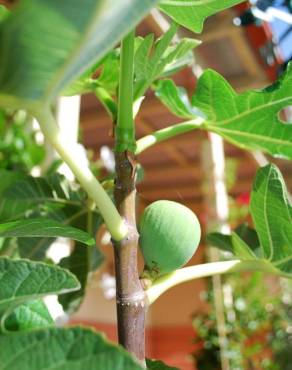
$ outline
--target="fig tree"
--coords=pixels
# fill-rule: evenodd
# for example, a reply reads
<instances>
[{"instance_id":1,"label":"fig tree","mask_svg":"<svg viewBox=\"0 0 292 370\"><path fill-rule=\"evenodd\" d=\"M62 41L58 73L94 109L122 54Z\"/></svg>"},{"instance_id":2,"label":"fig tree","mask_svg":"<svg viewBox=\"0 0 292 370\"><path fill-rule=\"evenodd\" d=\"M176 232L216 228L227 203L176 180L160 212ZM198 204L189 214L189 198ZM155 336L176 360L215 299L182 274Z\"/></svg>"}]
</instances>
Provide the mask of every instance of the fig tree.
<instances>
[{"instance_id":1,"label":"fig tree","mask_svg":"<svg viewBox=\"0 0 292 370\"><path fill-rule=\"evenodd\" d=\"M187 207L177 202L165 200L158 200L147 207L144 211L138 226L140 234L139 244L141 248L145 263L144 275L149 275L153 278L160 275L173 271L181 267L188 262L195 252L199 244L201 233L199 221L194 213Z\"/></svg>"}]
</instances>

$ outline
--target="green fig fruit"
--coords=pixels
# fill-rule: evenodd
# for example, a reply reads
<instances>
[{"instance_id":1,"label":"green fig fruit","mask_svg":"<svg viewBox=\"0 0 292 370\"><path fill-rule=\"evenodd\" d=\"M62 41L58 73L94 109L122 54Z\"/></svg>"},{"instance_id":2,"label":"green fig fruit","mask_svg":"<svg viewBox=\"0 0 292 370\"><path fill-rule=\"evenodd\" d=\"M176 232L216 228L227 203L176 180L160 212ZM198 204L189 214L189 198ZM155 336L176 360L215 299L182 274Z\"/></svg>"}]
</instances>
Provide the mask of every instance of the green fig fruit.
<instances>
[{"instance_id":1,"label":"green fig fruit","mask_svg":"<svg viewBox=\"0 0 292 370\"><path fill-rule=\"evenodd\" d=\"M195 214L187 207L177 202L165 200L155 201L145 209L138 226L140 234L139 244L141 248L145 263L144 276L149 275L153 278L158 276L175 270L181 267L188 262L195 252L200 241L201 231L199 222Z\"/></svg>"}]
</instances>

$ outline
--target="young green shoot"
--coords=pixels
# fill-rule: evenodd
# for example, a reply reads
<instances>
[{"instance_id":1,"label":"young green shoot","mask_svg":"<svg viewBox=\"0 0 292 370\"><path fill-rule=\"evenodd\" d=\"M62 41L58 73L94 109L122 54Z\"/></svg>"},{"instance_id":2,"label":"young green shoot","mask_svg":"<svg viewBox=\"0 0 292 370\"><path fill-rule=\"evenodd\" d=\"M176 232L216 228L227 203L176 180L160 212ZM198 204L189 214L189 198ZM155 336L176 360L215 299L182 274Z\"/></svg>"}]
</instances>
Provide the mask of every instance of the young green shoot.
<instances>
[{"instance_id":1,"label":"young green shoot","mask_svg":"<svg viewBox=\"0 0 292 370\"><path fill-rule=\"evenodd\" d=\"M118 114L117 123L115 131L115 150L118 152L128 151L135 152L136 147L135 132L133 118L133 87L134 65L134 46L135 32L132 31L123 39L121 44L120 67L120 75L118 101Z\"/></svg>"}]
</instances>

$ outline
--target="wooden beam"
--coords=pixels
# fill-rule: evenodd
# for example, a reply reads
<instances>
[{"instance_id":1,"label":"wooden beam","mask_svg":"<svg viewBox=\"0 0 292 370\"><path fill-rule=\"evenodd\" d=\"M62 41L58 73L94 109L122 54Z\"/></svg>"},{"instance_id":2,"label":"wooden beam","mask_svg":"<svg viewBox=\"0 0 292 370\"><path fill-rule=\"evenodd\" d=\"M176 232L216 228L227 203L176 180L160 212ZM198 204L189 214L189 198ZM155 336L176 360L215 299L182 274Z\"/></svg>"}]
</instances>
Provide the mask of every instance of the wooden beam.
<instances>
[{"instance_id":1,"label":"wooden beam","mask_svg":"<svg viewBox=\"0 0 292 370\"><path fill-rule=\"evenodd\" d=\"M143 188L143 186L138 186L138 190L140 194L145 198L151 201L157 200L162 198L172 200L179 200L183 201L190 200L195 201L199 203L204 199L202 199L201 188L200 190L201 185L193 183L188 185L180 186L175 184L171 187L163 188L160 186L155 187L157 188L147 189Z\"/></svg>"},{"instance_id":2,"label":"wooden beam","mask_svg":"<svg viewBox=\"0 0 292 370\"><path fill-rule=\"evenodd\" d=\"M190 182L186 184L182 184L179 182L179 178L177 182L169 182L166 186L157 182L155 186L152 182L151 186L141 183L138 187L140 194L144 197L149 200L155 200L160 199L162 195L165 199L176 200L190 200L203 201L202 196L201 185L202 187L201 177L195 180L190 178ZM236 183L232 188L228 190L228 194L232 196L236 197L245 193L250 193L252 189L253 176L247 177L246 176L238 179ZM288 187L292 185L292 176L289 178L286 177L286 183Z\"/></svg>"},{"instance_id":3,"label":"wooden beam","mask_svg":"<svg viewBox=\"0 0 292 370\"><path fill-rule=\"evenodd\" d=\"M203 41L204 44L216 41L229 36L230 33L233 32L234 26L233 22L233 18L234 16L232 12L228 11L226 11L222 17L220 17L216 16L209 20L209 22L205 25L204 30L199 36L199 39Z\"/></svg>"},{"instance_id":4,"label":"wooden beam","mask_svg":"<svg viewBox=\"0 0 292 370\"><path fill-rule=\"evenodd\" d=\"M241 61L249 76L257 79L260 77L262 78L265 74L262 67L258 63L256 56L251 46L247 40L246 36L243 29L239 27L234 27L234 29L229 35L230 40L232 41L232 45L238 57Z\"/></svg>"},{"instance_id":5,"label":"wooden beam","mask_svg":"<svg viewBox=\"0 0 292 370\"><path fill-rule=\"evenodd\" d=\"M179 165L174 165L166 166L166 165L161 168L153 167L149 166L145 166L145 178L144 182L145 184L158 182L161 181L165 184L170 181L176 180L179 183L180 178L185 178L199 180L202 178L202 173L200 167L198 166L199 162L199 155L197 159L190 162L183 168ZM249 157L242 157L238 162L238 166L237 173L240 180L245 177L252 177L255 173L257 167L255 163L250 161Z\"/></svg>"},{"instance_id":6,"label":"wooden beam","mask_svg":"<svg viewBox=\"0 0 292 370\"><path fill-rule=\"evenodd\" d=\"M256 76L244 74L239 76L228 78L228 81L233 88L238 92L247 91L245 90L252 89L256 89L263 88L270 84L268 80L264 75L260 76Z\"/></svg>"},{"instance_id":7,"label":"wooden beam","mask_svg":"<svg viewBox=\"0 0 292 370\"><path fill-rule=\"evenodd\" d=\"M185 200L187 201L181 200L178 202L193 210L198 216L202 216L202 214L204 211L203 203L190 200ZM138 199L142 198L143 204L145 207L151 203L152 203L152 201L145 198L140 194L138 194ZM161 197L160 199L166 199L162 197Z\"/></svg>"},{"instance_id":8,"label":"wooden beam","mask_svg":"<svg viewBox=\"0 0 292 370\"><path fill-rule=\"evenodd\" d=\"M162 29L161 28L157 22L155 20L151 14L144 19L144 21L155 34L156 36L160 37L163 33Z\"/></svg>"},{"instance_id":9,"label":"wooden beam","mask_svg":"<svg viewBox=\"0 0 292 370\"><path fill-rule=\"evenodd\" d=\"M162 183L165 186L172 186L173 183L190 181L190 182L198 180L201 176L201 168L191 164L182 168L182 167L178 165L172 166L167 167L165 166L161 168L153 168L149 167L145 168L145 177L143 183L142 183L145 188L151 186L157 186Z\"/></svg>"}]
</instances>

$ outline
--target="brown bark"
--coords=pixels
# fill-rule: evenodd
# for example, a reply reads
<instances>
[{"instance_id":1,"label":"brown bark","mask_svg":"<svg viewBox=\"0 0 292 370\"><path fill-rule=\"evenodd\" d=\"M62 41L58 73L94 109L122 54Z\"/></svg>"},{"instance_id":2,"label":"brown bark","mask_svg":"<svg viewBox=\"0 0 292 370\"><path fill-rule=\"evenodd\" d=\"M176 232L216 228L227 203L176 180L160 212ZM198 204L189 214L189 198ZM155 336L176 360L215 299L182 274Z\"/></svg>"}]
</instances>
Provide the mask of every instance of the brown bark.
<instances>
[{"instance_id":1,"label":"brown bark","mask_svg":"<svg viewBox=\"0 0 292 370\"><path fill-rule=\"evenodd\" d=\"M138 232L136 226L136 191L135 187L136 167L135 159L133 154L129 152L115 153L117 179L116 177L114 197L119 211L126 221L129 231L127 237L120 242L114 242L115 256L116 284L117 284L116 293L119 343L124 346L127 350L135 355L138 359L144 363L145 359L145 295L140 282L137 264Z\"/></svg>"}]
</instances>

